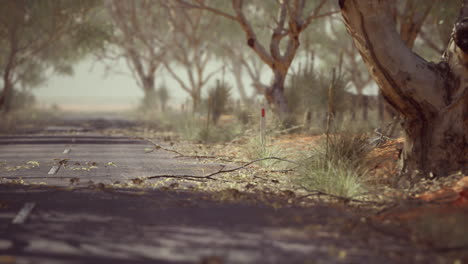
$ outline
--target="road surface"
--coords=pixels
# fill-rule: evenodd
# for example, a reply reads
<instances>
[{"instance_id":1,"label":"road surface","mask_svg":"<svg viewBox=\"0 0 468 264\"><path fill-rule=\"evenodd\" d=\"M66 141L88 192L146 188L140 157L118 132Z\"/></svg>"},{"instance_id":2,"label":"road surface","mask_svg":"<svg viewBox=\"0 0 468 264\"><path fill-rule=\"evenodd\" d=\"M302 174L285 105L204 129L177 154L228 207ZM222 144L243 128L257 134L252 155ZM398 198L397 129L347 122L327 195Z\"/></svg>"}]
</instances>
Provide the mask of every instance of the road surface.
<instances>
[{"instance_id":1,"label":"road surface","mask_svg":"<svg viewBox=\"0 0 468 264\"><path fill-rule=\"evenodd\" d=\"M279 208L260 202L215 200L208 194L198 192L133 188L97 188L99 183L127 182L135 178L164 174L182 175L187 174L199 175L220 169L220 163L200 164L194 160L174 158L174 153L161 150L146 153L145 149L152 148L152 144L144 140L124 137L109 137L90 132L77 135L72 133L53 135L20 135L4 136L0 138L0 177L7 179L0 186L0 263L134 263L202 263L207 264L234 263L282 263L438 263L438 258L426 249L414 247L407 242L383 234L367 225L365 219L343 208L320 204L305 209L292 205ZM54 133L62 128L54 127Z\"/></svg>"}]
</instances>

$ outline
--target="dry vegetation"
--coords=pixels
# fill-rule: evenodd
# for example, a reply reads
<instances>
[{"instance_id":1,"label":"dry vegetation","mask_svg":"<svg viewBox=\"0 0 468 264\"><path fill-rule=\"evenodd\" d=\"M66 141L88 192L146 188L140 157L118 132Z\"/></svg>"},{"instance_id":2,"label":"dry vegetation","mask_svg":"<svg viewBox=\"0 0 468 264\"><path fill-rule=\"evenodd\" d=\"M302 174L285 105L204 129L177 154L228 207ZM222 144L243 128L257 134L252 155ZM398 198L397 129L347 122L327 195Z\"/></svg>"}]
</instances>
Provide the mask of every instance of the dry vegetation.
<instances>
[{"instance_id":1,"label":"dry vegetation","mask_svg":"<svg viewBox=\"0 0 468 264\"><path fill-rule=\"evenodd\" d=\"M377 145L369 143L378 136L372 132L359 131L352 127L342 127L331 132L328 139L324 131L318 132L319 128L290 130L285 128L270 115L267 121L266 141L263 145L260 140L259 121L254 115L257 109L242 109L249 114L247 122L242 122L242 115L234 113L231 107L230 112L221 114L216 124L207 118L207 113L160 113L156 120L146 119L145 115L137 112L138 119L133 127L105 128L99 132L109 135L122 135L146 139L154 143L154 148L145 151L167 151L174 154L174 158L194 160L201 163L219 163L227 165L218 171L195 177L158 177L140 178L107 186L94 184L90 188L104 189L147 188L171 191L186 191L208 194L209 199L225 202L240 201L271 206L276 208L293 206L306 207L321 203L346 207L363 215L372 226L383 232L412 241L418 245L445 252L446 256L467 257L466 223L468 214L468 177L460 173L448 177L413 181L398 174L398 158L403 142L402 138L386 139ZM19 117L10 128L17 131L33 126L50 124L50 115L44 112L28 122L29 114L16 112Z\"/></svg>"}]
</instances>

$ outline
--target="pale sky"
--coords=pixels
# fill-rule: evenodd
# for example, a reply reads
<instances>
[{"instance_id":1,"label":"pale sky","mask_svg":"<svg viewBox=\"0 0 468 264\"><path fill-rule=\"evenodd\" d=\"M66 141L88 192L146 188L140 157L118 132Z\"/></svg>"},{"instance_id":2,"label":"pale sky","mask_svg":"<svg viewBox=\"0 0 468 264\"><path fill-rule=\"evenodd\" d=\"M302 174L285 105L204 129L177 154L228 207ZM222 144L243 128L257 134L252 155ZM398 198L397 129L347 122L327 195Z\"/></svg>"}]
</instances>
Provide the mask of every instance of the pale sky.
<instances>
[{"instance_id":1,"label":"pale sky","mask_svg":"<svg viewBox=\"0 0 468 264\"><path fill-rule=\"evenodd\" d=\"M136 83L126 65L123 61L114 65L113 71L106 74L106 69L104 65L96 62L91 59L87 59L77 64L74 68L74 72L73 76L53 75L43 86L32 89L40 103L48 105L57 104L61 109L74 110L101 110L130 109L136 107L143 96L141 88ZM169 74L162 71L158 73L157 82L157 86L163 81L170 90L172 104L179 105L184 102L189 95L179 87L179 84L172 79ZM227 70L225 76L226 81L230 83L233 88L232 93L237 97L237 89ZM210 79L213 83L217 77L221 79L221 74ZM248 80L245 80L246 89L250 89ZM215 69L216 65L212 64L211 68ZM266 70L264 75L269 75ZM209 87L205 86L205 91Z\"/></svg>"}]
</instances>

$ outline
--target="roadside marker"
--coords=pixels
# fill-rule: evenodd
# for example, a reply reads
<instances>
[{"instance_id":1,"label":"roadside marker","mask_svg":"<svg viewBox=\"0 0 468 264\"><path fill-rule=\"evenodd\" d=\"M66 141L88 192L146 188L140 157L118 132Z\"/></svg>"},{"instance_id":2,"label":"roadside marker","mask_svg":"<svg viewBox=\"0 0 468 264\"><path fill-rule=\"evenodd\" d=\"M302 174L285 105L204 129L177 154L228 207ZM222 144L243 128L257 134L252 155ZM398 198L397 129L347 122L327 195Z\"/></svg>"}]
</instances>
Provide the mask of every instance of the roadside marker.
<instances>
[{"instance_id":1,"label":"roadside marker","mask_svg":"<svg viewBox=\"0 0 468 264\"><path fill-rule=\"evenodd\" d=\"M261 143L263 147L265 144L265 108L266 107L262 106L261 111L261 128L260 126L261 132Z\"/></svg>"},{"instance_id":2,"label":"roadside marker","mask_svg":"<svg viewBox=\"0 0 468 264\"><path fill-rule=\"evenodd\" d=\"M25 204L12 221L13 224L23 224L30 213L33 209L35 207L36 203L32 202L30 203L25 203Z\"/></svg>"}]
</instances>

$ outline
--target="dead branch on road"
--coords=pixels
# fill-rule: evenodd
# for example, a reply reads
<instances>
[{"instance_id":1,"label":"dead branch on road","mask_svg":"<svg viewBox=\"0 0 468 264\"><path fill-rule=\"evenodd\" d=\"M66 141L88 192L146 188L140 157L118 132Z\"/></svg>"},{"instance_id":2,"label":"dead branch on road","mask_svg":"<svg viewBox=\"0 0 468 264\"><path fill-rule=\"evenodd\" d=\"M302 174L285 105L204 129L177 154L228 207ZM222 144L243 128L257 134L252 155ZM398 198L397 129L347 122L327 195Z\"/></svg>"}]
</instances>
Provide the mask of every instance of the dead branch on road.
<instances>
[{"instance_id":1,"label":"dead branch on road","mask_svg":"<svg viewBox=\"0 0 468 264\"><path fill-rule=\"evenodd\" d=\"M236 161L222 158L234 158L236 157L228 156L220 156L198 155L189 155L183 154L175 150L166 148L156 143L152 140L148 138L137 137L136 139L140 139L148 141L154 146L152 150L150 151L145 152L147 153L151 153L159 149L177 154L174 158L184 158L205 159L217 159L220 161L222 161L234 163L234 162L239 163L246 163L243 165L248 165L253 164L249 161L250 162L244 161ZM275 157L268 157L266 158L253 161L256 162L271 159L277 160L294 164L298 165L300 164L294 161L283 159ZM292 169L288 169L290 170L272 171L269 172L288 172L294 170Z\"/></svg>"},{"instance_id":2,"label":"dead branch on road","mask_svg":"<svg viewBox=\"0 0 468 264\"><path fill-rule=\"evenodd\" d=\"M149 142L153 145L153 149L151 151L147 151L147 153L150 153L155 151L156 150L160 149L165 151L174 153L180 156L185 156L179 152L175 150L170 149L163 147L152 140L152 139L140 137L136 137L135 139L139 139L144 140Z\"/></svg>"},{"instance_id":3,"label":"dead branch on road","mask_svg":"<svg viewBox=\"0 0 468 264\"><path fill-rule=\"evenodd\" d=\"M275 157L266 157L268 158L263 158L254 160L247 163L241 166L231 169L225 169L225 165L219 170L215 172L203 176L189 175L158 175L142 178L147 180L151 179L166 178L180 179L191 180L197 180L195 181L204 180L219 180L215 178L214 177L214 176L225 173L233 172L239 170L243 169L255 163L266 160L277 160L291 163L298 164L297 162L284 159Z\"/></svg>"}]
</instances>

